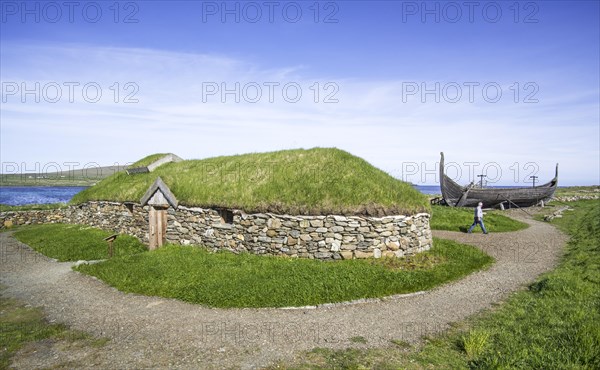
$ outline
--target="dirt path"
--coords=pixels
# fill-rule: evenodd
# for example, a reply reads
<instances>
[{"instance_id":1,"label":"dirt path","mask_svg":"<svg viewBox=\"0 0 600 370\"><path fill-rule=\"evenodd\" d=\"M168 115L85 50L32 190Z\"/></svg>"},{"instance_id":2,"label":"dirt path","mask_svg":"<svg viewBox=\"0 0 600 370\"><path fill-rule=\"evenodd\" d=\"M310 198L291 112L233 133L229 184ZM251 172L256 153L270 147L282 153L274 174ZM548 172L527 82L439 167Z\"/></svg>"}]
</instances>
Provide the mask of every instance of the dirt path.
<instances>
[{"instance_id":1,"label":"dirt path","mask_svg":"<svg viewBox=\"0 0 600 370\"><path fill-rule=\"evenodd\" d=\"M549 224L534 221L521 212L512 215L532 225L528 229L512 233L468 234L442 231L434 232L434 236L477 246L496 258L497 262L490 269L473 274L461 280L424 293L375 302L344 306L322 307L315 309L212 309L168 299L121 293L98 280L80 274L71 270L72 263L59 263L44 257L17 241L8 233L0 233L0 248L2 255L0 267L1 283L8 287L2 294L43 308L49 320L64 323L76 329L111 338L110 342L102 348L86 348L62 350L51 345L18 355L14 364L21 368L44 367L73 361L69 367L132 368L150 367L155 368L259 368L280 359L291 358L299 351L320 347L341 348L364 345L351 343L350 338L360 335L367 340L366 346L387 346L393 338L416 343L422 335L437 333L447 328L450 323L463 319L499 301L554 266L567 237Z\"/></svg>"}]
</instances>

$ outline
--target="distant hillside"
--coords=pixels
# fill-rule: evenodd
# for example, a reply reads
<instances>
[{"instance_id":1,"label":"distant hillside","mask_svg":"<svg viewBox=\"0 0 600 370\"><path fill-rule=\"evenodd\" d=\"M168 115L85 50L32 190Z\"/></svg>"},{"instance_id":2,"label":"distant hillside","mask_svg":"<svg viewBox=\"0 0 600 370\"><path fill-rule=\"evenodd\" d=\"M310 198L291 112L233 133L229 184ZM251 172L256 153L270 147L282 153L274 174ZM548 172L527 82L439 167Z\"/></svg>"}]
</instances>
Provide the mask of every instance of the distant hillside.
<instances>
[{"instance_id":1,"label":"distant hillside","mask_svg":"<svg viewBox=\"0 0 600 370\"><path fill-rule=\"evenodd\" d=\"M371 165L364 160L339 149L315 148L219 157L165 164L150 173L130 175L124 172L118 172L76 195L72 200L74 204L92 200L125 201L138 202L148 188L159 175L164 180L182 205L190 206L241 209L247 212L266 212L296 214L355 214L370 215L411 214L429 210L428 198L408 184L398 180ZM135 167L150 163L160 156L151 155L130 166Z\"/></svg>"},{"instance_id":2,"label":"distant hillside","mask_svg":"<svg viewBox=\"0 0 600 370\"><path fill-rule=\"evenodd\" d=\"M33 173L25 172L17 174L0 174L0 186L91 186L103 179L125 169L125 166L106 166L102 167L91 167L84 169L77 169L70 171L53 172L43 173Z\"/></svg>"}]
</instances>

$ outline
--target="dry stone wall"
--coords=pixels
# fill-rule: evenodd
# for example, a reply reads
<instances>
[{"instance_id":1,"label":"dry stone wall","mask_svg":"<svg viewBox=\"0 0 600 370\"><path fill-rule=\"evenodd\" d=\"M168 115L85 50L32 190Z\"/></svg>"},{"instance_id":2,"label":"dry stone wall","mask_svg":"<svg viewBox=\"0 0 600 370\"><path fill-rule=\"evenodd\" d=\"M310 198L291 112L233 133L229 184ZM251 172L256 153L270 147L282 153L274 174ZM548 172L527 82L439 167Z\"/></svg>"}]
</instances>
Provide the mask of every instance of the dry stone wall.
<instances>
[{"instance_id":1,"label":"dry stone wall","mask_svg":"<svg viewBox=\"0 0 600 370\"><path fill-rule=\"evenodd\" d=\"M394 256L399 257L427 250L433 245L429 222L430 214L422 213L410 216L390 216L379 218L355 216L294 216L265 213L249 214L234 209L231 222L227 224L219 210L181 207L168 209L167 242L188 245L203 245L214 250L228 250L235 253L246 252L260 254L319 259L324 260ZM149 207L136 204L125 204L109 202L91 202L56 210L9 212L0 213L0 225L6 226L42 223L70 223L83 224L137 236L143 243L148 243L148 219Z\"/></svg>"},{"instance_id":2,"label":"dry stone wall","mask_svg":"<svg viewBox=\"0 0 600 370\"><path fill-rule=\"evenodd\" d=\"M148 226L148 209L135 204L127 204L112 202L89 202L83 204L52 210L4 212L0 213L0 226L4 228L13 226L22 225L53 223L66 223L87 225L120 233L129 234L135 236L143 242L147 242L148 238L147 232Z\"/></svg>"}]
</instances>

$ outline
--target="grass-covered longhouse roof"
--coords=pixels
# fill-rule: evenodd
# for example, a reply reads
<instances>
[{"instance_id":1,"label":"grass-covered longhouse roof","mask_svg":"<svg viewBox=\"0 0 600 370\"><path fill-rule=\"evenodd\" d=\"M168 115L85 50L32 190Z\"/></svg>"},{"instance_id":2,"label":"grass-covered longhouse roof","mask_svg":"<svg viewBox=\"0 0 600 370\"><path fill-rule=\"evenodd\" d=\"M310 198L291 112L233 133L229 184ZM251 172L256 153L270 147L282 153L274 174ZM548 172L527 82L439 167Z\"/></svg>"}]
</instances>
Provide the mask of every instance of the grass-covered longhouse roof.
<instances>
[{"instance_id":1,"label":"grass-covered longhouse roof","mask_svg":"<svg viewBox=\"0 0 600 370\"><path fill-rule=\"evenodd\" d=\"M241 209L248 213L269 212L282 214L321 215L331 214L380 216L398 214L412 214L430 210L428 199L409 184L398 180L371 165L364 160L339 149L317 148L306 150L301 149L218 157L164 164L150 173L129 175L124 171L115 174L76 195L71 202L75 204L93 200L138 202L157 177L161 177L171 190L181 205L193 207ZM162 156L154 154L135 163L131 167L146 166Z\"/></svg>"}]
</instances>

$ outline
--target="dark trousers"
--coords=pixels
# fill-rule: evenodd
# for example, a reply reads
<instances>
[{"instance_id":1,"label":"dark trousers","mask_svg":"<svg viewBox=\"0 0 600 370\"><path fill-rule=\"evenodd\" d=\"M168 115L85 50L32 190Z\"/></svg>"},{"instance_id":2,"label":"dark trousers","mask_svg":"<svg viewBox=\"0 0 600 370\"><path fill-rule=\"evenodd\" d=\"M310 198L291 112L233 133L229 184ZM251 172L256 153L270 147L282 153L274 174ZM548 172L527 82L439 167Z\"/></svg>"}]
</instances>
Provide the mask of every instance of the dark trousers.
<instances>
[{"instance_id":1,"label":"dark trousers","mask_svg":"<svg viewBox=\"0 0 600 370\"><path fill-rule=\"evenodd\" d=\"M483 220L482 218L475 218L473 223L470 227L468 231L470 234L476 225L480 225L481 229L483 230L484 234L487 234L487 231L484 225Z\"/></svg>"}]
</instances>

